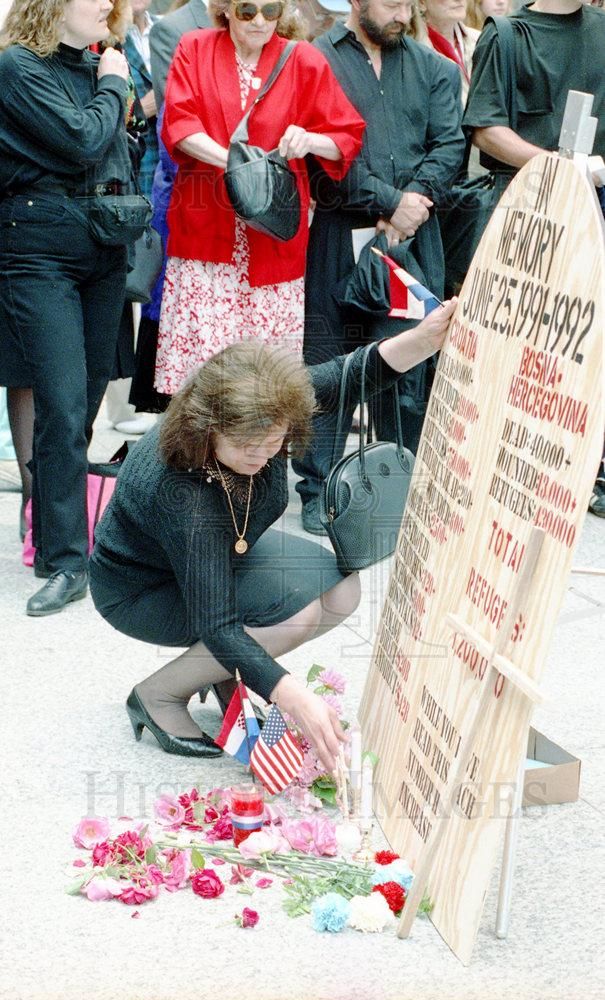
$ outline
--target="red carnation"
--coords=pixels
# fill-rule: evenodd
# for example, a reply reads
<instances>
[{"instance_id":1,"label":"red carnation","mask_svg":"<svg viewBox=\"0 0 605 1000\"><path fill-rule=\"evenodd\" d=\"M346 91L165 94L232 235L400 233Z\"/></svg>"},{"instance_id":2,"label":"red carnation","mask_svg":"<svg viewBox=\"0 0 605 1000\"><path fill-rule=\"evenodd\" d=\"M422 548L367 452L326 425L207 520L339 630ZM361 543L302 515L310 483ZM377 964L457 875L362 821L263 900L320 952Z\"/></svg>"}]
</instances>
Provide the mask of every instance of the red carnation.
<instances>
[{"instance_id":1,"label":"red carnation","mask_svg":"<svg viewBox=\"0 0 605 1000\"><path fill-rule=\"evenodd\" d=\"M390 851L386 850L376 852L374 859L377 864L382 865L387 865L400 858L400 855Z\"/></svg>"},{"instance_id":2,"label":"red carnation","mask_svg":"<svg viewBox=\"0 0 605 1000\"><path fill-rule=\"evenodd\" d=\"M397 882L390 881L383 884L375 886L372 891L381 893L385 898L390 909L394 914L398 915L401 911L405 902L405 891Z\"/></svg>"}]
</instances>

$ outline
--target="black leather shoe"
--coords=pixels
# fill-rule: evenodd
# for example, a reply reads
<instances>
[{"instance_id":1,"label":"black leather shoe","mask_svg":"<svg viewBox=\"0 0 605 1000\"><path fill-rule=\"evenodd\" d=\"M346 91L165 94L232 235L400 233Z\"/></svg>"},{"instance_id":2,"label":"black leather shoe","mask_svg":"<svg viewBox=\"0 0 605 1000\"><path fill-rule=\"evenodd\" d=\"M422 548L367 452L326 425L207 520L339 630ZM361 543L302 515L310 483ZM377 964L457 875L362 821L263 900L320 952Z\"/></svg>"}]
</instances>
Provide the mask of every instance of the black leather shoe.
<instances>
[{"instance_id":1,"label":"black leather shoe","mask_svg":"<svg viewBox=\"0 0 605 1000\"><path fill-rule=\"evenodd\" d=\"M227 680L216 684L210 684L200 689L199 694L200 702L205 703L209 692L212 691L218 703L221 712L224 717L237 686L236 681ZM266 720L266 716L263 710L253 702L251 702L254 713L260 729L262 729Z\"/></svg>"},{"instance_id":2,"label":"black leather shoe","mask_svg":"<svg viewBox=\"0 0 605 1000\"><path fill-rule=\"evenodd\" d=\"M38 578L44 578L49 579L53 572L47 566L44 560L37 551L34 557L34 562L33 566L34 570L34 575Z\"/></svg>"},{"instance_id":3,"label":"black leather shoe","mask_svg":"<svg viewBox=\"0 0 605 1000\"><path fill-rule=\"evenodd\" d=\"M85 597L88 589L88 574L86 570L78 572L66 571L59 571L52 574L45 585L27 601L26 613L31 616L43 616L53 614L62 610L67 604Z\"/></svg>"},{"instance_id":4,"label":"black leather shoe","mask_svg":"<svg viewBox=\"0 0 605 1000\"><path fill-rule=\"evenodd\" d=\"M193 738L179 737L169 734L153 721L134 688L127 697L126 708L132 725L136 740L140 741L145 726L155 737L161 747L165 752L183 756L202 757L217 757L222 755L223 751L217 746L212 738L205 733L199 738Z\"/></svg>"}]
</instances>

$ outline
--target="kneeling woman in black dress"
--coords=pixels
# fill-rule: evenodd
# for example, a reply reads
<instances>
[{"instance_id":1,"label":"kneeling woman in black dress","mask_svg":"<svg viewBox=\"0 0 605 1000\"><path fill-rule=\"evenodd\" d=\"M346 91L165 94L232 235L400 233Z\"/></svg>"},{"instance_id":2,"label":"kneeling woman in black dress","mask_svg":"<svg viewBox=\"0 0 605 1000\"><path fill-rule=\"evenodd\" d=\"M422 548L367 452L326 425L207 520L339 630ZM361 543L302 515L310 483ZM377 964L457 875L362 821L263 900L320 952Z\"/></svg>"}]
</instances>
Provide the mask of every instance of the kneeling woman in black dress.
<instances>
[{"instance_id":1,"label":"kneeling woman in black dress","mask_svg":"<svg viewBox=\"0 0 605 1000\"><path fill-rule=\"evenodd\" d=\"M149 432L126 458L113 496L98 530L90 567L91 592L97 609L118 631L156 645L186 647L186 651L134 687L126 704L137 739L145 725L168 753L210 757L221 752L199 728L186 709L190 699L200 688L231 680L237 668L247 686L294 717L328 769L333 769L343 733L334 710L285 671L274 659L339 624L356 609L360 593L357 573L342 577L332 553L316 543L272 528L288 506L286 449L305 449L315 408L336 404L343 358L308 368L285 350L246 342L231 346L205 363L174 397L162 422ZM454 300L429 315L419 326L378 344L366 369L367 389L371 393L440 349L455 305ZM350 368L351 393L360 385L361 351Z\"/></svg>"}]
</instances>

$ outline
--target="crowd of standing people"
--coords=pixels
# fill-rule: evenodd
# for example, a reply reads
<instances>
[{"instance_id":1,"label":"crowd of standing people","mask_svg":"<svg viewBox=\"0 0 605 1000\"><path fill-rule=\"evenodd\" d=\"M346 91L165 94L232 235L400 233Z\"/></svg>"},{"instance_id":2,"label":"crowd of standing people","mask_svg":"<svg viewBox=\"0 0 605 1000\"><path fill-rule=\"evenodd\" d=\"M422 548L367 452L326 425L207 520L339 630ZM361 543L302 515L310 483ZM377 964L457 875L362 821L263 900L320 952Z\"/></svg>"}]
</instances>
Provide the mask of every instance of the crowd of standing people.
<instances>
[{"instance_id":1,"label":"crowd of standing people","mask_svg":"<svg viewBox=\"0 0 605 1000\"><path fill-rule=\"evenodd\" d=\"M334 713L287 676L275 657L344 620L359 600L357 577L339 574L329 553L314 541L287 537L271 528L286 504L285 463L291 453L306 533L324 534L317 505L321 484L345 445L336 438L335 396L344 356L374 342L368 386L379 436L394 439L395 415L383 403L395 383L406 447L417 449L438 352L454 302L420 323L398 321L351 300L347 290L362 244L376 239L441 300L447 288L438 208L473 156L475 170L497 171L504 186L533 155L556 148L568 90L594 93L595 154L605 154L605 18L597 1L538 0L521 7L509 0L221 0L13 0L0 33L0 385L7 387L8 411L23 484L21 532L30 495L36 576L47 581L27 601L28 616L56 614L91 590L99 611L116 629L146 641L188 650L132 691L127 705L136 735L147 725L167 751L205 757L218 752L185 710L192 693L214 683L225 702L236 665L252 688L293 715L330 767L343 737ZM249 144L278 152L294 173L301 217L293 237L283 242L245 223L232 206L225 182L231 137L249 110ZM131 401L138 409L166 414L126 459L90 560L86 502L87 454L95 419L110 380L133 374ZM124 300L146 198L164 258L139 317L135 360L132 304ZM519 116L512 124L505 96L499 37L492 18L509 15L513 28ZM361 372L354 363L343 428L351 427ZM117 232L111 206L128 204L133 225ZM605 483L600 475L593 498L595 513L604 514ZM286 50L289 57L269 91L264 86ZM284 568L268 579L267 564Z\"/></svg>"}]
</instances>

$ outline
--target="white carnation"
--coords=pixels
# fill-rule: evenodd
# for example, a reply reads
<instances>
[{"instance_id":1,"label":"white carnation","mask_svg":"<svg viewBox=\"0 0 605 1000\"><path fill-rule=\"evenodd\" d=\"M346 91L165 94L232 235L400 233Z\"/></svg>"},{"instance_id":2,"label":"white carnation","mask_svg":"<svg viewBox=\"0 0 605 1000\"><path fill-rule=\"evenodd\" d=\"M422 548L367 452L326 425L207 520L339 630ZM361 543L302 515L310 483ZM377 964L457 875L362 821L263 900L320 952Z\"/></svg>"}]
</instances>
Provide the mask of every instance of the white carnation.
<instances>
[{"instance_id":1,"label":"white carnation","mask_svg":"<svg viewBox=\"0 0 605 1000\"><path fill-rule=\"evenodd\" d=\"M381 932L387 927L393 925L393 916L385 899L382 894L373 892L368 896L354 896L350 901L349 926L366 933Z\"/></svg>"}]
</instances>

